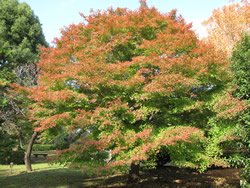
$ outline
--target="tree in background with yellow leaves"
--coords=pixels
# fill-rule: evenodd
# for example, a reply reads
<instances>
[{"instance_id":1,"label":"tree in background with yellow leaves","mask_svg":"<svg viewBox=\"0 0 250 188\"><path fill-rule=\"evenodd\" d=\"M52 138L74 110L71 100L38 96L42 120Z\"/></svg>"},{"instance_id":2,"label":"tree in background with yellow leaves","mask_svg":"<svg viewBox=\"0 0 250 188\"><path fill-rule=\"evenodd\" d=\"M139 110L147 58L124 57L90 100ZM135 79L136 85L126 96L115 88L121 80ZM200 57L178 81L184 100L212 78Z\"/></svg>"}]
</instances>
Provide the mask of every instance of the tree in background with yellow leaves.
<instances>
[{"instance_id":1,"label":"tree in background with yellow leaves","mask_svg":"<svg viewBox=\"0 0 250 188\"><path fill-rule=\"evenodd\" d=\"M230 1L234 3L226 6L226 5L221 8L215 9L213 12L212 16L207 20L202 23L207 27L207 30L209 35L206 39L208 43L215 45L216 49L219 51L223 51L229 57L230 57L234 46L241 38L243 33L250 33L250 20L250 9L249 2L246 0L241 0L241 3L235 3L232 1Z\"/></svg>"}]
</instances>

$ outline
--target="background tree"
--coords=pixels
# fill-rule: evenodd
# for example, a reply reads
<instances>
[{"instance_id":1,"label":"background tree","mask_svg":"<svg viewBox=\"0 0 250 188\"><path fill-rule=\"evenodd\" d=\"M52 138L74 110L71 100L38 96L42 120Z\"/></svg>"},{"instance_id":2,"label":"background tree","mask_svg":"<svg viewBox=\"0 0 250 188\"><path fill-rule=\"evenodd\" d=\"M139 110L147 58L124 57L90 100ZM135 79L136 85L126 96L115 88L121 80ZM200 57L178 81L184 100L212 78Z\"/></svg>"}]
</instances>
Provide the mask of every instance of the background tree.
<instances>
[{"instance_id":1,"label":"background tree","mask_svg":"<svg viewBox=\"0 0 250 188\"><path fill-rule=\"evenodd\" d=\"M213 134L218 134L220 138L215 141L224 151L232 151L228 153L224 153L228 159L230 165L234 167L245 167L244 173L245 171L244 179L249 179L249 111L249 45L249 2L245 0L241 0L241 4L237 3L231 5L225 6L220 9L214 10L212 17L203 23L208 27L209 35L207 39L209 43L213 44L218 51L223 51L230 60L231 62L231 70L234 76L234 80L230 85L229 89L225 90L224 94L216 96L217 106L219 110L215 109L217 117L210 121L212 125L217 128L213 132ZM232 139L225 140L226 137Z\"/></svg>"},{"instance_id":2,"label":"background tree","mask_svg":"<svg viewBox=\"0 0 250 188\"><path fill-rule=\"evenodd\" d=\"M249 108L250 103L249 98L250 89L249 85L250 81L250 69L249 71L250 63L250 35L244 35L242 39L236 45L232 54L231 61L231 68L234 75L234 81L237 86L236 90L234 91L234 95L243 101L248 104L248 108L236 117L237 124L236 125L237 128L234 134L239 137L236 142L238 150L243 151L238 158L240 162L239 166L244 167L243 173L243 177L249 184L249 174L250 168L249 164L250 142L250 137L249 139L250 132L250 128L249 115L250 117Z\"/></svg>"},{"instance_id":3,"label":"background tree","mask_svg":"<svg viewBox=\"0 0 250 188\"><path fill-rule=\"evenodd\" d=\"M19 4L17 0L1 0L0 17L0 45L2 49L1 52L1 69L14 68L19 65L30 63L33 63L39 59L38 55L39 51L38 46L43 45L47 45L43 35L41 26L38 17L34 15L33 11L31 9L28 4L24 3Z\"/></svg>"},{"instance_id":4,"label":"background tree","mask_svg":"<svg viewBox=\"0 0 250 188\"><path fill-rule=\"evenodd\" d=\"M62 37L56 40L56 48L42 48L41 60L38 65L40 69L38 85L32 88L18 87L19 92L27 92L28 97L34 101L30 111L30 119L35 122L36 131L43 131L47 134L56 134L60 131L76 132L80 130L85 131L85 135L80 138L58 157L58 161L84 167L86 172L97 171L127 170L131 164L130 178L134 181L138 179L140 161L150 165L155 164L156 156L162 149L167 148L171 158L177 165L197 168L202 171L213 164L220 165L225 164L216 155L201 148L208 148L209 143L203 134L207 134L209 116L214 116L213 111L208 108L215 95L225 88L227 83L231 79L227 70L229 61L215 53L214 48L198 40L195 34L191 29L191 24L187 25L181 16L177 16L175 11L163 15L154 8L141 8L134 11L119 8L115 10L111 8L106 11L99 11L88 16L82 15L87 24L71 25L62 31ZM112 152L112 160L105 162L108 157L107 150Z\"/></svg>"},{"instance_id":5,"label":"background tree","mask_svg":"<svg viewBox=\"0 0 250 188\"><path fill-rule=\"evenodd\" d=\"M26 144L28 137L30 137L32 132L31 124L25 116L27 104L27 100L23 96L8 92L10 82L11 83L17 83L23 86L30 86L36 84L37 67L34 63L39 60L39 46L48 46L43 35L41 25L37 16L36 17L27 3L20 3L16 0L0 0L0 74L0 89L1 87L0 96L1 96L0 103L0 112L1 130L13 135L19 140L19 145L22 149L23 144Z\"/></svg>"},{"instance_id":6,"label":"background tree","mask_svg":"<svg viewBox=\"0 0 250 188\"><path fill-rule=\"evenodd\" d=\"M226 5L221 8L217 9L214 10L212 16L207 20L202 23L207 27L207 30L209 35L207 39L208 42L214 45L215 45L216 49L225 52L225 53L228 57L231 56L232 51L237 41L241 39L243 33L248 33L249 35L249 27L250 29L249 21L249 17L250 11L249 2L246 0L241 0L242 4L236 3L226 6Z\"/></svg>"},{"instance_id":7,"label":"background tree","mask_svg":"<svg viewBox=\"0 0 250 188\"><path fill-rule=\"evenodd\" d=\"M235 46L231 59L231 69L234 75L235 80L234 80L236 85L238 86L235 94L238 98L246 100L249 100L250 86L249 87L250 79L250 69L249 71L250 63L250 35L245 34L242 38Z\"/></svg>"}]
</instances>

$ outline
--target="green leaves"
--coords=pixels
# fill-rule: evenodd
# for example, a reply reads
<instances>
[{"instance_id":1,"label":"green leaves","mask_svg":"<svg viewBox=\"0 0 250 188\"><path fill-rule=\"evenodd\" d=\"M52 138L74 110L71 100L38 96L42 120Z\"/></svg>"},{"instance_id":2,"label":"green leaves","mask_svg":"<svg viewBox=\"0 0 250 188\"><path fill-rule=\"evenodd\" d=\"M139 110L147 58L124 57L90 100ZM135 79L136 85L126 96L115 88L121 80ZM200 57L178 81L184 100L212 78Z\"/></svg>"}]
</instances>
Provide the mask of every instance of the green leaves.
<instances>
[{"instance_id":1,"label":"green leaves","mask_svg":"<svg viewBox=\"0 0 250 188\"><path fill-rule=\"evenodd\" d=\"M2 107L6 105L7 103L7 99L5 98L0 98L0 107Z\"/></svg>"},{"instance_id":2,"label":"green leaves","mask_svg":"<svg viewBox=\"0 0 250 188\"><path fill-rule=\"evenodd\" d=\"M28 5L24 3L19 4L17 0L6 0L8 1L1 0L0 5L1 9L0 10L0 46L4 49L4 53L0 49L0 64L6 62L9 64L4 66L12 66L11 69L18 65L28 63L32 63L38 60L39 45L47 46L48 45L46 41L42 32L41 26L38 19L34 14ZM6 49L9 49L7 54Z\"/></svg>"},{"instance_id":3,"label":"green leaves","mask_svg":"<svg viewBox=\"0 0 250 188\"><path fill-rule=\"evenodd\" d=\"M250 68L249 70L250 64L250 35L245 34L235 47L231 58L231 69L234 75L235 79L235 83L238 87L235 93L238 98L247 100L249 99L250 87L249 85L250 81Z\"/></svg>"}]
</instances>

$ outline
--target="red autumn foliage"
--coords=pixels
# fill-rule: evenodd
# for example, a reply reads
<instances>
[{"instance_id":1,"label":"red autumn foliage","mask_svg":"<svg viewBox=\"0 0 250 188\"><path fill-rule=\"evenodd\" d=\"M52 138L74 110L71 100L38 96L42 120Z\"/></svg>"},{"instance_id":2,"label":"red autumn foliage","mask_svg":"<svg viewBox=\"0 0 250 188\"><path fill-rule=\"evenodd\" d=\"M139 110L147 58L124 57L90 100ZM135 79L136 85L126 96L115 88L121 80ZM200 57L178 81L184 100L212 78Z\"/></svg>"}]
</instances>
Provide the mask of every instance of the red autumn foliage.
<instances>
[{"instance_id":1,"label":"red autumn foliage","mask_svg":"<svg viewBox=\"0 0 250 188\"><path fill-rule=\"evenodd\" d=\"M211 94L214 88L223 86L229 78L228 71L228 61L215 52L214 48L198 40L195 34L191 29L191 24L186 24L182 16L176 16L175 10L167 14L162 14L154 8L141 8L135 11L119 8L95 12L87 16L82 15L86 24L71 25L62 31L62 37L55 40L56 48L41 48L41 59L38 65L40 69L38 81L39 85L33 88L27 88L29 98L34 101L30 111L30 119L35 122L37 131L62 127L66 130L73 131L80 129L88 133L83 138L61 153L61 159L94 167L99 166L122 166L147 160L152 154L156 154L162 146L174 145L178 142L192 142L192 136L203 140L203 132L198 128L203 125L190 126L190 122L184 118L184 112L191 109L202 108L201 105L193 105L207 103L201 96L207 90L199 88L213 86L210 90ZM112 150L114 160L109 163L103 163L101 152L108 150Z\"/></svg>"}]
</instances>

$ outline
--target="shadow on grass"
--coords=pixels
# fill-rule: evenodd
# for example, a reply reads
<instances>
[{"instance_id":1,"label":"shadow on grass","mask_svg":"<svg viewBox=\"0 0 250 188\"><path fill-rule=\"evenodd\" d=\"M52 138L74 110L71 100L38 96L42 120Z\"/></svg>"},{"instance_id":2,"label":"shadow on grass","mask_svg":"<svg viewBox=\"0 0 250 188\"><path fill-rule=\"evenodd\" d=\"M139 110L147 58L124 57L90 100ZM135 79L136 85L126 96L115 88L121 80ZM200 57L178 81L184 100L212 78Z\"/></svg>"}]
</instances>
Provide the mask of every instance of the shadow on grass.
<instances>
[{"instance_id":1,"label":"shadow on grass","mask_svg":"<svg viewBox=\"0 0 250 188\"><path fill-rule=\"evenodd\" d=\"M117 175L111 176L105 179L101 178L90 178L84 180L82 185L87 187L91 185L93 187L126 187L135 188L133 187L140 188L156 188L160 187L169 188L211 188L216 187L223 188L236 188L240 187L240 177L241 169L219 169L221 168L214 169L210 169L205 172L201 174L194 170L189 169L185 168L169 167L163 167L158 169L146 170L141 171L140 180L136 185L127 183L127 179L128 179L127 175Z\"/></svg>"},{"instance_id":2,"label":"shadow on grass","mask_svg":"<svg viewBox=\"0 0 250 188\"><path fill-rule=\"evenodd\" d=\"M83 175L80 170L76 169L60 168L61 169L56 169L44 170L36 172L37 171L27 173L25 172L21 172L21 173L17 175L7 176L0 176L0 187L17 187L15 188L44 187L82 187L82 182L85 177Z\"/></svg>"},{"instance_id":3,"label":"shadow on grass","mask_svg":"<svg viewBox=\"0 0 250 188\"><path fill-rule=\"evenodd\" d=\"M151 170L145 171L142 175L141 187L150 187L150 182L154 182L153 187L179 187L183 188L188 187L192 188L205 187L209 188L214 187L236 187L234 188L240 187L240 175L241 169L221 169L223 168L209 169L203 173L199 173L194 170L185 168L169 167L163 167L156 170Z\"/></svg>"},{"instance_id":4,"label":"shadow on grass","mask_svg":"<svg viewBox=\"0 0 250 188\"><path fill-rule=\"evenodd\" d=\"M45 170L40 171L9 176L0 176L0 187L23 187L27 188L32 187L67 187L71 188L78 187L131 187L151 188L156 187L173 188L178 187L183 188L188 187L193 188L204 187L228 187L235 188L240 187L239 182L240 178L239 175L241 171L238 169L211 169L202 174L190 169L182 169L174 167L165 167L157 169L149 170L145 170L141 171L141 177L140 181L136 185L132 184L127 184L127 175L119 174L107 177L93 177L91 178L83 175L79 169L62 168Z\"/></svg>"}]
</instances>

